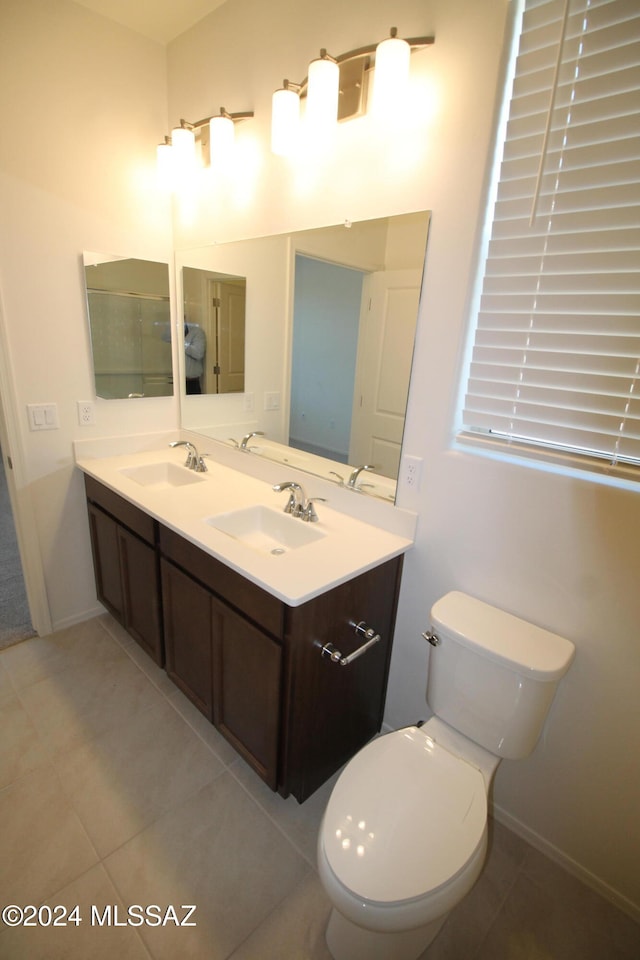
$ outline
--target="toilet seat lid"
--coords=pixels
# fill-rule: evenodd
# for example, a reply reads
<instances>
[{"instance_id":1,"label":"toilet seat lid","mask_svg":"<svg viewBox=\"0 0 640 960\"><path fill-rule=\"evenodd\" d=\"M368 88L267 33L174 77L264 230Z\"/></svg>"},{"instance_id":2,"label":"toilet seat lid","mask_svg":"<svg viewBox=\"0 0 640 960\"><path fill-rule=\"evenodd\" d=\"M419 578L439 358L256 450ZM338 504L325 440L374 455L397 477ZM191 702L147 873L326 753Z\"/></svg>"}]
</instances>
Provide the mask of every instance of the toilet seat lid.
<instances>
[{"instance_id":1,"label":"toilet seat lid","mask_svg":"<svg viewBox=\"0 0 640 960\"><path fill-rule=\"evenodd\" d=\"M342 884L358 896L374 902L395 902L420 897L450 881L464 869L483 839L487 815L486 791L483 776L477 768L446 750L414 726L379 738L353 758L338 780L329 801L322 826L322 842L329 865Z\"/></svg>"}]
</instances>

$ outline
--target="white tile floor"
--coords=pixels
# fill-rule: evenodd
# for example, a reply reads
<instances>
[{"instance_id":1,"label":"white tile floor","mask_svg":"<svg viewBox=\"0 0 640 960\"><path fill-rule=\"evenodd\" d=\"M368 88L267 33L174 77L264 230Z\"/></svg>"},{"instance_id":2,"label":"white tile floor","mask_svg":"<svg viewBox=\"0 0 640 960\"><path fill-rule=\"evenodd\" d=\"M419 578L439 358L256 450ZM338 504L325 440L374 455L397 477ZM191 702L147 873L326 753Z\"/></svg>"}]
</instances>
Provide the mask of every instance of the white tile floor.
<instances>
[{"instance_id":1,"label":"white tile floor","mask_svg":"<svg viewBox=\"0 0 640 960\"><path fill-rule=\"evenodd\" d=\"M77 907L78 924L10 928L0 922L0 960L224 960L330 960L323 935L330 908L315 872L315 838L331 785L326 785L304 804L274 795L108 615L43 638L30 639L0 653L0 904ZM633 960L640 956L640 927L498 824L492 824L490 853L482 876L425 955L424 960ZM194 926L179 926L170 918L159 926L99 925L92 921L92 906L100 916L123 922L128 906L152 904L184 916L182 905L195 904Z\"/></svg>"}]
</instances>

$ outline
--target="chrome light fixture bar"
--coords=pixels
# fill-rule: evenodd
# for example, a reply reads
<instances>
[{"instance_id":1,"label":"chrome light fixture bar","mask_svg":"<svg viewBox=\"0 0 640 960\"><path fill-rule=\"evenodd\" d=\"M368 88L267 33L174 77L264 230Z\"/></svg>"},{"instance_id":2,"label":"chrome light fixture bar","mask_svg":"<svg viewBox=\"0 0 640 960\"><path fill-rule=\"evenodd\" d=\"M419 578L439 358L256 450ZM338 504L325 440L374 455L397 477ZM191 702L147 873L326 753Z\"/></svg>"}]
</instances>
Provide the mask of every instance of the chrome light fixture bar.
<instances>
[{"instance_id":1,"label":"chrome light fixture bar","mask_svg":"<svg viewBox=\"0 0 640 960\"><path fill-rule=\"evenodd\" d=\"M328 139L336 123L363 115L367 111L370 76L373 71L372 111L379 116L390 118L402 108L408 85L410 56L413 51L432 45L436 40L432 35L402 39L397 36L397 28L393 27L388 37L379 43L361 47L335 57L330 56L324 47L318 57L310 63L307 77L299 83L285 79L281 88L275 91L272 98L271 149L274 154L285 156L295 149L301 124L301 100L306 99L305 122L306 132L318 140ZM183 119L157 148L157 167L160 183L171 189L188 179L196 165L196 144L200 147L203 161L211 166L224 165L232 156L236 123L255 116L252 111L230 113L221 106L219 114L192 123Z\"/></svg>"}]
</instances>

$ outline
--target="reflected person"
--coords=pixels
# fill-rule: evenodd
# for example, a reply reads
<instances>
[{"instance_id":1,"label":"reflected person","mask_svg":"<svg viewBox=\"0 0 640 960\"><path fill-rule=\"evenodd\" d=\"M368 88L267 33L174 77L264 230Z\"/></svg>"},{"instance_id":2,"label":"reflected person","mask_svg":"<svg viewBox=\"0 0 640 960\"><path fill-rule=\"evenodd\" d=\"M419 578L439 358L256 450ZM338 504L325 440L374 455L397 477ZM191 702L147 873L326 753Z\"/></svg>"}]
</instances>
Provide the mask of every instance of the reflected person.
<instances>
[{"instance_id":1,"label":"reflected person","mask_svg":"<svg viewBox=\"0 0 640 960\"><path fill-rule=\"evenodd\" d=\"M184 330L186 395L202 394L201 380L204 370L204 359L206 351L206 336L203 330L199 325L185 321Z\"/></svg>"}]
</instances>

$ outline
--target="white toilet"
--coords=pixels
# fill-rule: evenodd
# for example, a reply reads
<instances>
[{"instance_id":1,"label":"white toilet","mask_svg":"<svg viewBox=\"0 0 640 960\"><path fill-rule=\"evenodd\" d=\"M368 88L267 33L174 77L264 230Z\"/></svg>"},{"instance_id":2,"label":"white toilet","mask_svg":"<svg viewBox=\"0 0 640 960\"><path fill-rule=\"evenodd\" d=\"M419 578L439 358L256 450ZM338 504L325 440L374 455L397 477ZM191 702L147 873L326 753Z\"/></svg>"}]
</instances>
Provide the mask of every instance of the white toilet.
<instances>
[{"instance_id":1,"label":"white toilet","mask_svg":"<svg viewBox=\"0 0 640 960\"><path fill-rule=\"evenodd\" d=\"M434 715L424 726L406 728L373 740L351 760L336 783L325 812L318 839L318 873L333 907L326 935L328 948L336 960L416 960L436 936L451 910L471 889L483 866L487 845L487 799L492 777L501 758L525 758L535 747L559 681L572 662L573 643L457 591L437 601L431 611L433 633L426 637L434 645L430 657L427 698Z\"/></svg>"}]
</instances>

